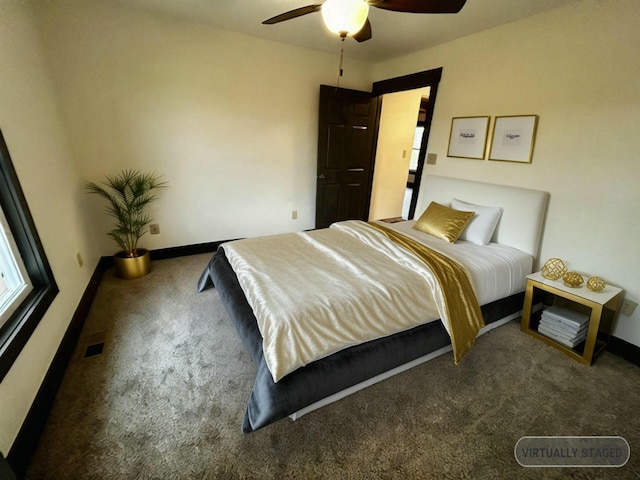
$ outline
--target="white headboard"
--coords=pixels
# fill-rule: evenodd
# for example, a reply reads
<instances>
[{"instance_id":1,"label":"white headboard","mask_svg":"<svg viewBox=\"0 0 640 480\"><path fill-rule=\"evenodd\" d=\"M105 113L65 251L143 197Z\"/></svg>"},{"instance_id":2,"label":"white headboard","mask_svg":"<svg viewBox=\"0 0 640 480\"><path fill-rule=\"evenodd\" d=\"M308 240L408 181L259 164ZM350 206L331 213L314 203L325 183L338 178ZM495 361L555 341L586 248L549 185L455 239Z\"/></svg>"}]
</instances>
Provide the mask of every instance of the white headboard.
<instances>
[{"instance_id":1,"label":"white headboard","mask_svg":"<svg viewBox=\"0 0 640 480\"><path fill-rule=\"evenodd\" d=\"M487 206L500 206L504 210L493 237L491 241L510 246L530 254L537 259L539 251L539 244L544 223L549 195L547 192L508 186L473 181L433 175L429 175L423 178L420 188L421 199L425 208L432 201L448 206L453 198L470 203ZM416 218L422 213L416 212Z\"/></svg>"}]
</instances>

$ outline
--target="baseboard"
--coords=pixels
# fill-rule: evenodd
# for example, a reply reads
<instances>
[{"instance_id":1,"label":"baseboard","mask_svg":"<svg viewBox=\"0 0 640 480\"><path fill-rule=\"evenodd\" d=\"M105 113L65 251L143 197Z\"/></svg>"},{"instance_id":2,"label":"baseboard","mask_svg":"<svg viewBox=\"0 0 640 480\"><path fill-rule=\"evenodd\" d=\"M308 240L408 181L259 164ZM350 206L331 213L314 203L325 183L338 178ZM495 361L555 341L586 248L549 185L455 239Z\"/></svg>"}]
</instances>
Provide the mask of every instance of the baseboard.
<instances>
[{"instance_id":1,"label":"baseboard","mask_svg":"<svg viewBox=\"0 0 640 480\"><path fill-rule=\"evenodd\" d=\"M105 256L100 259L80 301L50 366L17 437L8 454L6 460L18 478L23 478L39 442L40 436L44 428L67 367L75 349L79 337L105 271L114 265L113 257ZM220 244L225 243L221 241L154 250L151 251L151 258L157 260L166 259L197 254L215 252Z\"/></svg>"},{"instance_id":2,"label":"baseboard","mask_svg":"<svg viewBox=\"0 0 640 480\"><path fill-rule=\"evenodd\" d=\"M199 254L215 252L220 245L230 240L212 242L182 246L159 249L153 250L150 252L152 260L159 260Z\"/></svg>"},{"instance_id":3,"label":"baseboard","mask_svg":"<svg viewBox=\"0 0 640 480\"><path fill-rule=\"evenodd\" d=\"M615 337L611 337L608 345L606 349L612 353L617 355L635 365L640 367L640 347L621 339Z\"/></svg>"}]
</instances>

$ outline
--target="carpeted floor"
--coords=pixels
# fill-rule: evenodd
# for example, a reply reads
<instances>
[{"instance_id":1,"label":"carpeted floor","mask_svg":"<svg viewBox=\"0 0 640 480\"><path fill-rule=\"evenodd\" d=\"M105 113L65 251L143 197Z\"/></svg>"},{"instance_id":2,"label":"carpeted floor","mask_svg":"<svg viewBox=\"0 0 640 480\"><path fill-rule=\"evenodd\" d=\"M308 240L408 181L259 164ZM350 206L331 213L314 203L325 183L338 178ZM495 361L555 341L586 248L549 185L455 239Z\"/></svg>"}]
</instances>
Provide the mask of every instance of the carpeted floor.
<instances>
[{"instance_id":1,"label":"carpeted floor","mask_svg":"<svg viewBox=\"0 0 640 480\"><path fill-rule=\"evenodd\" d=\"M483 335L457 368L450 353L294 421L286 419L252 434L241 434L240 424L256 370L213 290L196 293L196 282L210 254L154 262L153 272L143 279L124 281L106 273L29 470L28 479L236 479L240 478L353 479L441 479L640 478L640 463L636 449L640 448L640 368L606 352L589 368L523 333L515 322ZM524 435L621 435L631 444L631 459L624 468L522 468L514 458L514 445ZM103 354L84 357L91 336L103 332L106 338Z\"/></svg>"}]
</instances>

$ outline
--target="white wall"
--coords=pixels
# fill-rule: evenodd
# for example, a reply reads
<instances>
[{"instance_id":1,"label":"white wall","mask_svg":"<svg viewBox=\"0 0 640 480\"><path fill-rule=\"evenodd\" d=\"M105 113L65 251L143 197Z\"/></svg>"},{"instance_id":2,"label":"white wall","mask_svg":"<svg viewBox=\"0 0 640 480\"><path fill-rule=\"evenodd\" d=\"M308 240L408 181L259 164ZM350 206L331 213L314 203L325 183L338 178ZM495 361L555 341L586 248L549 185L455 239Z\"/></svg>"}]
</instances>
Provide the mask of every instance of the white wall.
<instances>
[{"instance_id":1,"label":"white wall","mask_svg":"<svg viewBox=\"0 0 640 480\"><path fill-rule=\"evenodd\" d=\"M428 95L430 88L426 87L421 89L390 93L383 96L372 189L369 220L397 217L401 216L413 144L421 100L422 96Z\"/></svg>"},{"instance_id":2,"label":"white wall","mask_svg":"<svg viewBox=\"0 0 640 480\"><path fill-rule=\"evenodd\" d=\"M42 243L59 287L60 292L9 372L0 384L0 452L7 455L28 411L92 273L99 257L97 250L92 246L84 227L86 218L76 170L71 160L67 143L60 119L55 98L44 63L41 47L30 9L22 1L0 0L0 125ZM77 251L84 256L85 266L79 269L75 257Z\"/></svg>"},{"instance_id":3,"label":"white wall","mask_svg":"<svg viewBox=\"0 0 640 480\"><path fill-rule=\"evenodd\" d=\"M96 0L60 0L44 4L38 9L39 22L72 145L82 176L97 181L107 174L131 167L161 172L170 184L151 213L162 230L159 236L145 236L142 247L159 248L312 228L315 222L315 189L319 84L336 84L339 58L204 26ZM370 66L347 60L341 87L370 89ZM117 249L103 233L109 229L97 198L89 199L96 212L96 235L103 254L112 254ZM298 210L298 220L292 220L292 210Z\"/></svg>"},{"instance_id":4,"label":"white wall","mask_svg":"<svg viewBox=\"0 0 640 480\"><path fill-rule=\"evenodd\" d=\"M443 66L443 74L436 103L428 151L438 154L437 166L426 165L424 174L439 174L546 190L551 196L540 258L561 257L572 269L602 277L609 282L625 289L627 298L640 302L640 217L637 210L640 203L640 191L637 182L640 177L640 137L637 130L640 123L640 65L638 59L640 2L584 0L580 2L375 66L373 77L377 80ZM540 118L532 164L526 164L446 158L452 116L538 114ZM640 308L631 317L619 316L615 331L617 337L640 346Z\"/></svg>"}]
</instances>

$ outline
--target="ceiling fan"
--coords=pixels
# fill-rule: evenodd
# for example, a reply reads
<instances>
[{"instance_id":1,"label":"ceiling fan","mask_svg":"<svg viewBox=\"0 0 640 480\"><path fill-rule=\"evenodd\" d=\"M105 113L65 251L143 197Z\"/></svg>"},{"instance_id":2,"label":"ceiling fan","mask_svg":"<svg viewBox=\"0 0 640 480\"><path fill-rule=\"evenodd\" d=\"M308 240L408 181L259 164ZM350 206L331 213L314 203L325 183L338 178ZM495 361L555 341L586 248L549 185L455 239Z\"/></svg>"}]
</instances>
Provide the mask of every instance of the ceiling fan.
<instances>
[{"instance_id":1,"label":"ceiling fan","mask_svg":"<svg viewBox=\"0 0 640 480\"><path fill-rule=\"evenodd\" d=\"M458 13L465 4L467 0L326 0L325 2L306 6L292 10L265 20L261 23L269 25L292 19L315 12L321 11L325 25L333 32L338 34L344 39L348 34L360 43L372 38L371 24L367 18L369 6L391 11L410 13L429 13L433 14Z\"/></svg>"}]
</instances>

